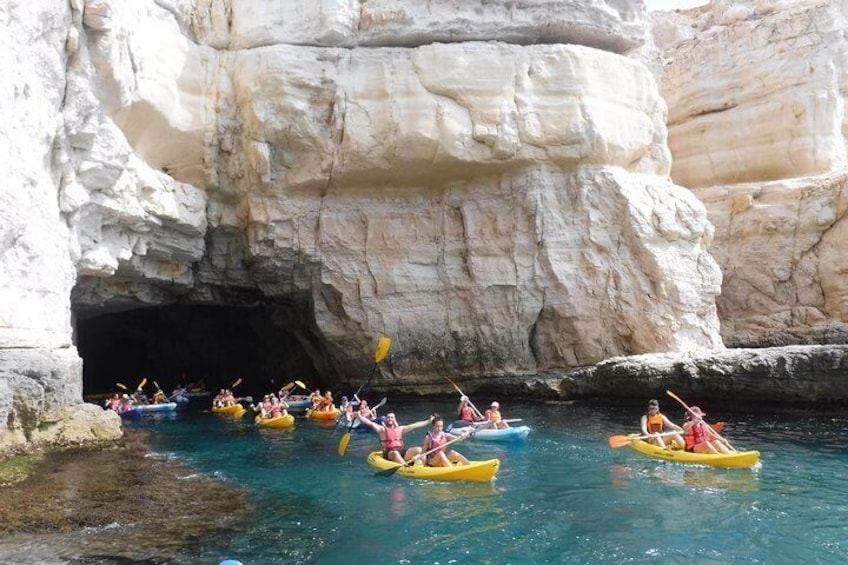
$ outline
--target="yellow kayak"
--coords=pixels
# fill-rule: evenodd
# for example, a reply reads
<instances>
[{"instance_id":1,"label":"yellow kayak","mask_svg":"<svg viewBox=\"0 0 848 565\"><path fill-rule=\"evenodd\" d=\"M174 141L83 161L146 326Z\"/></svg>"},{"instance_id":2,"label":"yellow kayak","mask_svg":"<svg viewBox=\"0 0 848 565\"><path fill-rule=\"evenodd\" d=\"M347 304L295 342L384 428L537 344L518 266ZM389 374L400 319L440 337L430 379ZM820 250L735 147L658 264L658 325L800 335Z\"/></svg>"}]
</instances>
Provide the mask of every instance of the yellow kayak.
<instances>
[{"instance_id":1,"label":"yellow kayak","mask_svg":"<svg viewBox=\"0 0 848 565\"><path fill-rule=\"evenodd\" d=\"M242 417L247 410L240 404L229 405L231 406L217 407L213 406L212 409L213 412L221 414L226 414L231 415L236 418Z\"/></svg>"},{"instance_id":2,"label":"yellow kayak","mask_svg":"<svg viewBox=\"0 0 848 565\"><path fill-rule=\"evenodd\" d=\"M261 426L273 428L288 428L294 426L294 416L287 414L273 418L264 418L261 416L257 415L255 419L255 423Z\"/></svg>"},{"instance_id":3,"label":"yellow kayak","mask_svg":"<svg viewBox=\"0 0 848 565\"><path fill-rule=\"evenodd\" d=\"M500 461L495 459L480 461L472 461L467 465L455 465L451 467L431 467L418 463L402 467L394 474L406 478L439 481L463 481L484 482L492 480L499 469ZM377 451L369 454L366 462L372 467L379 470L393 469L399 465L395 462L384 459L381 452Z\"/></svg>"},{"instance_id":4,"label":"yellow kayak","mask_svg":"<svg viewBox=\"0 0 848 565\"><path fill-rule=\"evenodd\" d=\"M666 449L639 439L634 439L628 444L630 448L642 454L652 458L659 459L685 464L696 464L729 468L733 467L748 468L757 464L760 455L758 451L749 451L726 454L706 454L689 452L682 450ZM639 437L635 433L633 437Z\"/></svg>"},{"instance_id":5,"label":"yellow kayak","mask_svg":"<svg viewBox=\"0 0 848 565\"><path fill-rule=\"evenodd\" d=\"M334 407L332 410L316 410L308 409L306 413L307 417L313 420L320 421L330 421L335 422L336 418L342 413L339 409Z\"/></svg>"}]
</instances>

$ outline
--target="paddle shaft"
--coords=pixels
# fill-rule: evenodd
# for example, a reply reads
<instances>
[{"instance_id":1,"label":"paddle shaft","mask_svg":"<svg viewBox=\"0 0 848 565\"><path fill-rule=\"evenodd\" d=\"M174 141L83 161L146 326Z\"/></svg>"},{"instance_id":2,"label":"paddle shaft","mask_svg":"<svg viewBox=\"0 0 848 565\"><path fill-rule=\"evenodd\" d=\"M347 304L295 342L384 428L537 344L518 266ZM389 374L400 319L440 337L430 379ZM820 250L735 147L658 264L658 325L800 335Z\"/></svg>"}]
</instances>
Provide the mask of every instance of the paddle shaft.
<instances>
[{"instance_id":1,"label":"paddle shaft","mask_svg":"<svg viewBox=\"0 0 848 565\"><path fill-rule=\"evenodd\" d=\"M729 448L736 449L731 445L729 441L722 437L720 434L704 421L705 420L692 410L684 401L671 391L667 389L666 394L678 401L691 415L699 421L705 424L710 433L714 435L717 438L725 442Z\"/></svg>"},{"instance_id":2,"label":"paddle shaft","mask_svg":"<svg viewBox=\"0 0 848 565\"><path fill-rule=\"evenodd\" d=\"M380 337L374 356L375 362L374 367L365 384L358 389L354 396L355 397L365 388L369 385L373 377L377 372L379 368L379 364L387 355L391 345L391 340L385 336ZM350 422L345 433L340 441L337 451L340 456L344 456L348 444L351 438L351 433L355 418L351 418ZM373 410L385 403L386 399L385 397L378 406L372 409Z\"/></svg>"},{"instance_id":3,"label":"paddle shaft","mask_svg":"<svg viewBox=\"0 0 848 565\"><path fill-rule=\"evenodd\" d=\"M661 436L667 436L679 434L681 432L673 431L654 434L635 436L626 436L622 435L618 436L610 436L610 447L617 448L622 447L629 444L631 441L651 438Z\"/></svg>"}]
</instances>

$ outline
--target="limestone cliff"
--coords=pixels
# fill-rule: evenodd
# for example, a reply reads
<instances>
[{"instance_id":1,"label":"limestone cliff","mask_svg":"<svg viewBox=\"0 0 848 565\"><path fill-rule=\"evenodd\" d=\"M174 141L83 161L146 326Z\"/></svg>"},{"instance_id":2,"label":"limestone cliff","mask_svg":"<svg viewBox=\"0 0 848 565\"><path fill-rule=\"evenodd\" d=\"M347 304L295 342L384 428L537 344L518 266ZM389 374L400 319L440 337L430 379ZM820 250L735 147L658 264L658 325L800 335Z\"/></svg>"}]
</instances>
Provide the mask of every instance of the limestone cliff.
<instances>
[{"instance_id":1,"label":"limestone cliff","mask_svg":"<svg viewBox=\"0 0 848 565\"><path fill-rule=\"evenodd\" d=\"M280 318L330 378L343 380L381 332L393 337L392 363L378 380L408 386L450 375L520 375L578 367L618 355L722 348L716 305L722 274L708 251L714 233L703 206L689 191L671 182L665 103L649 67L631 54L645 42L647 28L640 0L422 2L338 0L276 2L212 0L72 0L67 6L46 0L13 0L0 7L5 76L0 104L3 186L0 191L1 365L11 379L12 396L37 383L50 402L66 408L79 402L78 367L58 370L67 385L61 396L16 355L25 348L61 361L75 356L71 316L178 303L222 304L236 294L296 305L297 314ZM32 403L0 407L0 421L9 423L0 444L16 442L46 417L18 418Z\"/></svg>"},{"instance_id":2,"label":"limestone cliff","mask_svg":"<svg viewBox=\"0 0 848 565\"><path fill-rule=\"evenodd\" d=\"M760 1L713 2L702 9L654 15L653 32L663 60L661 91L669 107L669 146L674 156L671 174L675 182L691 189L706 206L716 234L711 251L723 270L722 294L716 301L726 344L757 346L796 343L848 343L848 258L843 250L848 222L848 195L846 191L845 84L847 76L845 31L848 21L845 3L834 0Z\"/></svg>"}]
</instances>

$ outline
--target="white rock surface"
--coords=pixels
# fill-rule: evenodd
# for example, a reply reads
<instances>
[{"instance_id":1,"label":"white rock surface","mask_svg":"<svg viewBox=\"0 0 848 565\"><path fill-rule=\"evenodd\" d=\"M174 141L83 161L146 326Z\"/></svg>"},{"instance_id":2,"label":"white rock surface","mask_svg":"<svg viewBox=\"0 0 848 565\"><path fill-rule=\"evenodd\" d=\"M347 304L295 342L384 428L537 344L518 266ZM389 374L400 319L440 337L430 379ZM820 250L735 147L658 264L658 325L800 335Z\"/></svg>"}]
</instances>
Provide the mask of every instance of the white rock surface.
<instances>
[{"instance_id":1,"label":"white rock surface","mask_svg":"<svg viewBox=\"0 0 848 565\"><path fill-rule=\"evenodd\" d=\"M807 0L803 1L714 2L705 8L665 18L654 26L656 44L663 49L665 71L662 81L663 96L669 102L669 145L673 154L672 178L675 182L691 188L706 205L717 234L711 251L723 269L724 283L717 303L725 343L753 346L795 343L844 342L848 333L848 263L842 250L846 225L846 119L844 85L848 72L844 34L848 23L844 1Z\"/></svg>"},{"instance_id":2,"label":"white rock surface","mask_svg":"<svg viewBox=\"0 0 848 565\"><path fill-rule=\"evenodd\" d=\"M707 251L713 236L702 205L688 192L670 182L665 103L647 66L624 55L644 42L642 2L623 0L454 2L446 0L411 3L387 0L281 3L215 0L72 0L69 5L13 0L0 7L0 18L12 32L3 36L1 54L9 81L3 81L0 142L12 157L0 163L9 182L1 191L2 369L15 377L10 394L69 408L79 403L79 371L72 366L71 300L77 309L111 309L170 303L180 297L210 301L221 287L232 286L279 298L311 296L315 330L341 368L361 355L362 345L383 331L395 337L391 378L407 384L448 371L476 375L563 369L626 353L721 348L715 305L721 274ZM36 442L29 429L59 413L24 404L6 408L7 421L31 422L8 431ZM76 424L52 436L107 437ZM62 394L41 385L55 374L70 382ZM28 361L23 346L47 360Z\"/></svg>"}]
</instances>

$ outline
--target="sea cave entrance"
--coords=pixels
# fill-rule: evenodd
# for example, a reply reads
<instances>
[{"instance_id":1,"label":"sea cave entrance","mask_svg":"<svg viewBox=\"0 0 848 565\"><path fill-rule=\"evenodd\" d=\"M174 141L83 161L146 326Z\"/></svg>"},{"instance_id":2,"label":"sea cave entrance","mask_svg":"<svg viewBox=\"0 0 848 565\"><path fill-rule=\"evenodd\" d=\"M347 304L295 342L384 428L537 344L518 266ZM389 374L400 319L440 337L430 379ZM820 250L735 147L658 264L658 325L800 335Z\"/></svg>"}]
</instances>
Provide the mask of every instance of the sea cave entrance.
<instances>
[{"instance_id":1,"label":"sea cave entrance","mask_svg":"<svg viewBox=\"0 0 848 565\"><path fill-rule=\"evenodd\" d=\"M145 388L150 394L155 379L168 394L176 385L202 381L211 392L232 385L238 378L243 379L236 393L257 395L274 390L295 379L320 386L320 343L306 326L291 322L300 318L293 309L279 306L168 305L127 310L117 312L92 309L75 310L75 342L83 361L83 395L119 391L116 382L134 389L145 377L150 384Z\"/></svg>"}]
</instances>

